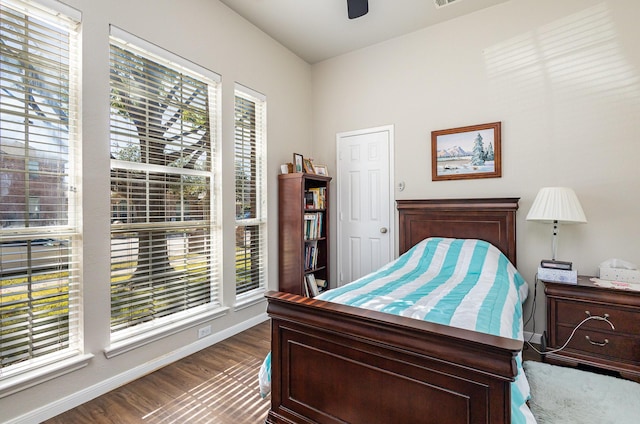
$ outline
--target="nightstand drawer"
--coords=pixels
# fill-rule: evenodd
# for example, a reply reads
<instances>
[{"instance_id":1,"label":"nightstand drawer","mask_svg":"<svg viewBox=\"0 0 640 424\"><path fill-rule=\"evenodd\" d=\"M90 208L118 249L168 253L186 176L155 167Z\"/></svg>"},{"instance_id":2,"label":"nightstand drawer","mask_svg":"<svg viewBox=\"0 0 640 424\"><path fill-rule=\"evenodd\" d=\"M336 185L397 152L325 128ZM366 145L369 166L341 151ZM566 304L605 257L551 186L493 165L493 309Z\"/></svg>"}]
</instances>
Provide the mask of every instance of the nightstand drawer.
<instances>
[{"instance_id":1,"label":"nightstand drawer","mask_svg":"<svg viewBox=\"0 0 640 424\"><path fill-rule=\"evenodd\" d=\"M598 304L581 301L574 301L556 300L557 304L557 315L556 320L559 325L565 324L569 326L575 326L590 315L593 316L604 316L608 314L608 319L615 327L616 332L631 334L640 336L640 320L638 320L638 312L620 309L615 306ZM582 325L580 329L591 329L603 331L612 331L611 327L607 322L600 320L589 320Z\"/></svg>"},{"instance_id":2,"label":"nightstand drawer","mask_svg":"<svg viewBox=\"0 0 640 424\"><path fill-rule=\"evenodd\" d=\"M576 331L576 332L566 349L576 351L592 354L608 359L640 365L640 337L631 337L622 335L615 332L602 332L581 328ZM573 330L573 327L568 327L562 326L558 328L558 345L562 345L568 338ZM550 346L551 349L558 346Z\"/></svg>"}]
</instances>

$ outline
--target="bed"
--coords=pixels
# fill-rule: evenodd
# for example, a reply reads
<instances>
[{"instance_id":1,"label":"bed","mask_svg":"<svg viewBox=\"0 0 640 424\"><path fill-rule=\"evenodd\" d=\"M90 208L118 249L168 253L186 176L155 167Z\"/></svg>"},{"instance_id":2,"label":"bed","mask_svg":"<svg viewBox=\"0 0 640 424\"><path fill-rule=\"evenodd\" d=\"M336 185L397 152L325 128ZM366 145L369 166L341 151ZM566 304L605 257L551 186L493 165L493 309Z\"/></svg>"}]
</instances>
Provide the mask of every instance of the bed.
<instances>
[{"instance_id":1,"label":"bed","mask_svg":"<svg viewBox=\"0 0 640 424\"><path fill-rule=\"evenodd\" d=\"M491 423L534 422L524 402L528 396L526 379L521 369L522 329L521 304L513 306L514 325L507 332L509 336L490 334L450 325L450 318L439 319L419 318L381 312L390 308L386 305L375 310L362 308L374 297L360 293L359 301L344 301L340 296L350 296L340 287L313 299L280 292L267 292L268 313L271 318L271 406L266 423ZM398 259L407 262L433 248L449 248L467 243L489 251L493 249L510 264L506 267L514 278L521 278L514 267L516 263L515 216L518 206L518 198L494 198L490 199L397 200L399 219L399 258L377 272L390 274ZM526 296L526 283L522 279L516 291L520 303ZM517 400L518 406L512 408L512 400ZM368 275L365 279L380 281ZM350 284L362 284L360 280Z\"/></svg>"}]
</instances>

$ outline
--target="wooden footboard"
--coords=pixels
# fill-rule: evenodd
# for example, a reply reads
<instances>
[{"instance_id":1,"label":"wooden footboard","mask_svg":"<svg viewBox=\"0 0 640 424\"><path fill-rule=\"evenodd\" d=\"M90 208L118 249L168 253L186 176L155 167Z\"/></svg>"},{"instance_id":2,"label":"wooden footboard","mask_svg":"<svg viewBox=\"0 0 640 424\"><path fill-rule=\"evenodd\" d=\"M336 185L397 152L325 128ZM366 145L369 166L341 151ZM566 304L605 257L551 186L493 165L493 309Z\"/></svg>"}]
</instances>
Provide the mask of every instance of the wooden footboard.
<instances>
[{"instance_id":1,"label":"wooden footboard","mask_svg":"<svg viewBox=\"0 0 640 424\"><path fill-rule=\"evenodd\" d=\"M522 346L522 342L456 328L279 292L269 292L268 297L268 312L272 321L272 380L271 407L266 423L273 423L510 423L510 383L518 373L515 359Z\"/></svg>"}]
</instances>

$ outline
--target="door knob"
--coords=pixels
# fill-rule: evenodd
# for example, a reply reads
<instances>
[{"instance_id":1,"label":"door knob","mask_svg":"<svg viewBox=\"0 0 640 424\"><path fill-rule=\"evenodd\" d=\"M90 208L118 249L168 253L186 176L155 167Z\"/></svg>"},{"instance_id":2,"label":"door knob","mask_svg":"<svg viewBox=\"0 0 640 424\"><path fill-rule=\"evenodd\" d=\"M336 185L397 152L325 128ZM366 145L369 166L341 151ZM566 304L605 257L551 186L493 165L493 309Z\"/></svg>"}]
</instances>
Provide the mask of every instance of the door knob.
<instances>
[{"instance_id":1,"label":"door knob","mask_svg":"<svg viewBox=\"0 0 640 424\"><path fill-rule=\"evenodd\" d=\"M386 227L382 227L381 229L380 227L380 232L383 234L387 233L388 229Z\"/></svg>"}]
</instances>

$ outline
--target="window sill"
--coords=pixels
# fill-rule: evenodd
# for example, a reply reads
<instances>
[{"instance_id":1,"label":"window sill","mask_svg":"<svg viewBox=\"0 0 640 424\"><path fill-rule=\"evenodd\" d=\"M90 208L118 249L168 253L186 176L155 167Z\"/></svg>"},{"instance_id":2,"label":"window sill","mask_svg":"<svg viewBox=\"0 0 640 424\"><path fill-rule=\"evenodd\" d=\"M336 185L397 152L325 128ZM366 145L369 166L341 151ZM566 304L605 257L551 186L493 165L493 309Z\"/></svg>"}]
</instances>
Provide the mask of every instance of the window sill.
<instances>
[{"instance_id":1,"label":"window sill","mask_svg":"<svg viewBox=\"0 0 640 424\"><path fill-rule=\"evenodd\" d=\"M80 369L86 367L94 355L90 354L81 354L66 358L62 357L53 362L26 372L18 373L14 376L10 376L0 382L0 398L2 398L66 374Z\"/></svg>"},{"instance_id":2,"label":"window sill","mask_svg":"<svg viewBox=\"0 0 640 424\"><path fill-rule=\"evenodd\" d=\"M230 309L226 307L220 307L215 309L209 310L169 323L157 324L157 326L146 327L130 335L124 335L110 344L104 351L104 355L108 358L112 358L145 345L159 340L182 331L186 329L194 327L212 319L225 315Z\"/></svg>"},{"instance_id":3,"label":"window sill","mask_svg":"<svg viewBox=\"0 0 640 424\"><path fill-rule=\"evenodd\" d=\"M235 312L236 311L247 308L254 305L264 302L266 302L265 293L265 289L260 289L260 290L249 293L238 297L236 302L233 307Z\"/></svg>"}]
</instances>

